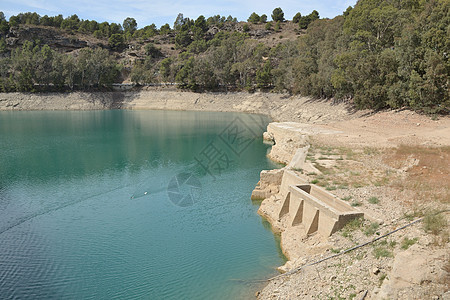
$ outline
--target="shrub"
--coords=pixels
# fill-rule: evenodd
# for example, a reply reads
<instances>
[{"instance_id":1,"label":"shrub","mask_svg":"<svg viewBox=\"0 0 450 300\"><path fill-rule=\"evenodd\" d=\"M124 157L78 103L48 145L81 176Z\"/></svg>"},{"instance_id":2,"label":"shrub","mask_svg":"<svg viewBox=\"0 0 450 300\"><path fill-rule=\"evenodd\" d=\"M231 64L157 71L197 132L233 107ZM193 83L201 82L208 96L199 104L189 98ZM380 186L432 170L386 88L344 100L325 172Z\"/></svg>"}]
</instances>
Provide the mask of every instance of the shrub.
<instances>
[{"instance_id":1,"label":"shrub","mask_svg":"<svg viewBox=\"0 0 450 300\"><path fill-rule=\"evenodd\" d=\"M373 204L377 204L379 203L379 199L376 197L370 197L368 200L369 203Z\"/></svg>"},{"instance_id":2,"label":"shrub","mask_svg":"<svg viewBox=\"0 0 450 300\"><path fill-rule=\"evenodd\" d=\"M378 259L382 257L393 257L393 252L386 248L387 247L382 246L378 246L374 248L373 251L374 256Z\"/></svg>"},{"instance_id":3,"label":"shrub","mask_svg":"<svg viewBox=\"0 0 450 300\"><path fill-rule=\"evenodd\" d=\"M437 235L445 228L447 228L447 222L445 218L442 214L438 214L434 211L426 214L423 220L423 227L426 232L429 232L435 235Z\"/></svg>"},{"instance_id":4,"label":"shrub","mask_svg":"<svg viewBox=\"0 0 450 300\"><path fill-rule=\"evenodd\" d=\"M353 201L351 204L351 206L356 207L361 206L361 203L358 201Z\"/></svg>"},{"instance_id":5,"label":"shrub","mask_svg":"<svg viewBox=\"0 0 450 300\"><path fill-rule=\"evenodd\" d=\"M366 228L364 232L366 236L373 235L377 230L379 228L379 224L375 222L373 223L372 223Z\"/></svg>"},{"instance_id":6,"label":"shrub","mask_svg":"<svg viewBox=\"0 0 450 300\"><path fill-rule=\"evenodd\" d=\"M408 239L410 238L405 237L402 241L401 245L401 249L407 250L405 249L407 249L418 241L418 238Z\"/></svg>"}]
</instances>

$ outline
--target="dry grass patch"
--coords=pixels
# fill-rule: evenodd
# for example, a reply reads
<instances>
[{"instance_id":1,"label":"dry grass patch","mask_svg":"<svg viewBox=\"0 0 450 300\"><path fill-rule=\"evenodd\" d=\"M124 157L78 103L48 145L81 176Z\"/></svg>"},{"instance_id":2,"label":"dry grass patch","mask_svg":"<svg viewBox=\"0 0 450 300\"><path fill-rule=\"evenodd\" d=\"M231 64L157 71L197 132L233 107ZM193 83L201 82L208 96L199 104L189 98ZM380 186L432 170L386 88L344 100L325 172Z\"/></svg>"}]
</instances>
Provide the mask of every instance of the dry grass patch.
<instances>
[{"instance_id":1,"label":"dry grass patch","mask_svg":"<svg viewBox=\"0 0 450 300\"><path fill-rule=\"evenodd\" d=\"M354 150L342 147L328 147L317 145L312 145L307 155L307 160L311 162L315 168L321 172L321 175L313 174L309 174L317 184L330 190L341 189L345 189L351 187L358 188L371 185L379 186L388 184L392 179L392 172L379 164L377 160L381 160L382 151L377 149L367 148Z\"/></svg>"}]
</instances>

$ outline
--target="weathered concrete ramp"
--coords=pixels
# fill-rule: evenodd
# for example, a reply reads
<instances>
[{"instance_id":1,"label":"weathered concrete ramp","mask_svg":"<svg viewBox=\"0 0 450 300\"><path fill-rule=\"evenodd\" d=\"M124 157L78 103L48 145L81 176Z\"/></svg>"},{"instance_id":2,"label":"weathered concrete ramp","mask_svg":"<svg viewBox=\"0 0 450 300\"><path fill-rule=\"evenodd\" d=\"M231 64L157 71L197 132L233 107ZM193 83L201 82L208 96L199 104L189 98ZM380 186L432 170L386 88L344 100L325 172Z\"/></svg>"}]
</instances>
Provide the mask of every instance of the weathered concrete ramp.
<instances>
[{"instance_id":1,"label":"weathered concrete ramp","mask_svg":"<svg viewBox=\"0 0 450 300\"><path fill-rule=\"evenodd\" d=\"M286 170L283 175L280 193L284 200L281 208L279 212L279 218L287 218L289 226L297 226L302 225L308 235L317 232L326 237L330 235L344 227L346 223L355 218L364 217L364 213L358 211L346 203L330 193L315 185L307 183L299 177L292 171Z\"/></svg>"}]
</instances>

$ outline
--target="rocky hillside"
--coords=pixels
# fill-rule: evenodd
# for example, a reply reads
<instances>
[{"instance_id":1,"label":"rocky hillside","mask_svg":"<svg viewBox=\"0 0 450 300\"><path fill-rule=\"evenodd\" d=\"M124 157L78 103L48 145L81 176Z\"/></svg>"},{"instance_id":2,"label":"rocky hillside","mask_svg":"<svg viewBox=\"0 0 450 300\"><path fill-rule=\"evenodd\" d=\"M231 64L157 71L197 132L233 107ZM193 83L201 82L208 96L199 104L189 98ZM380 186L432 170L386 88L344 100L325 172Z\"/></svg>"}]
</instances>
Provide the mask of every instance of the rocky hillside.
<instances>
[{"instance_id":1,"label":"rocky hillside","mask_svg":"<svg viewBox=\"0 0 450 300\"><path fill-rule=\"evenodd\" d=\"M92 34L80 32L47 26L28 24L19 24L18 26L10 27L8 31L4 33L3 37L6 45L0 56L6 57L10 56L12 51L22 48L26 41L31 42L36 45L48 45L53 50L59 53L77 55L78 50L85 48L100 48L108 50L110 54L116 57L117 61L123 65L123 73L121 78L123 82L131 82L130 73L136 61L144 61L148 56L146 49L147 45L155 46L158 52L156 59L156 63L166 58L176 59L178 55L185 50L177 46L175 41L176 33L171 31L165 34L158 34L148 38L131 39L124 44L122 48L113 48L106 37L97 37ZM250 24L246 22L232 23L222 26L212 26L206 31L204 39L208 41L212 40L217 34L238 32L246 34L249 39L274 47L286 41L293 40L304 32L298 28L297 24L287 20L278 30L266 29L265 24ZM248 25L248 29L244 30L244 25Z\"/></svg>"}]
</instances>

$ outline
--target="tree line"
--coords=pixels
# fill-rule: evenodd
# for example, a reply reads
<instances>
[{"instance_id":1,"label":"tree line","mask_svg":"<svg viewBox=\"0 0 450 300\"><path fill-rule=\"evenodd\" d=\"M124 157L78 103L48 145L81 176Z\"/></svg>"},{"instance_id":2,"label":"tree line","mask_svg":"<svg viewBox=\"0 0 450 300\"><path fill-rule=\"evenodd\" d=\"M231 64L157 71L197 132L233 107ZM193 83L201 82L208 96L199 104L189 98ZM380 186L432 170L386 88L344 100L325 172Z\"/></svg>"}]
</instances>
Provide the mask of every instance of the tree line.
<instances>
[{"instance_id":1,"label":"tree line","mask_svg":"<svg viewBox=\"0 0 450 300\"><path fill-rule=\"evenodd\" d=\"M252 27L266 22L265 31L283 30L286 22L281 8L275 8L270 17L279 28L268 27L267 16L252 13L243 27L235 18L216 16L208 18L201 16L194 20L178 15L172 28L167 24L158 29L153 26L138 29L134 19L128 17L117 32L122 38L118 43L126 44L129 39L143 38L144 33L164 35L174 44L179 54L165 57L161 48L155 43L146 42L144 49L145 57L135 60L130 71L131 80L137 84L175 82L182 88L198 91L211 90L248 90L263 89L315 97L352 101L359 108L397 108L405 106L431 113L448 113L450 108L449 89L449 46L448 29L450 25L449 0L361 0L353 7L349 7L343 14L332 19L320 19L318 11L314 11L307 15L296 14L291 22L298 24L300 36L271 46L252 37ZM32 71L24 61L45 61L43 52L49 52L46 46L25 46L21 49L13 51L10 58L0 60L3 90L26 90L31 82L42 84L59 82L84 87L109 84L116 79L121 68L109 54L101 49L82 50L96 56L95 60L105 63L107 71L103 76L86 75L104 71L98 69L87 71L83 59L50 51L52 59L51 72ZM218 32L210 33L211 28L219 28ZM64 65L64 60L72 60L68 65ZM4 22L0 19L0 31ZM41 69L46 63L38 63ZM88 30L97 30L95 26ZM59 69L66 70L59 74ZM74 70L73 74L66 69ZM53 76L51 80L47 76Z\"/></svg>"},{"instance_id":2,"label":"tree line","mask_svg":"<svg viewBox=\"0 0 450 300\"><path fill-rule=\"evenodd\" d=\"M353 8L349 7L342 15L332 19L320 19L316 11L307 16L295 15L301 29L305 26L300 22L308 23L306 33L298 38L270 47L249 37L245 32L223 32L206 41L201 35L196 39L196 22L185 28L185 39L179 41L178 46L184 50L179 56L156 62L150 58L135 64L133 81L137 82L176 81L183 87L194 90L212 90L227 86L250 90L263 88L321 98L330 98L353 101L358 108L398 108L406 106L432 113L450 113L449 84L449 57L450 41L448 34L450 26L449 0L423 0L360 0ZM271 15L283 18L278 9ZM255 12L249 19L256 22Z\"/></svg>"},{"instance_id":3,"label":"tree line","mask_svg":"<svg viewBox=\"0 0 450 300\"><path fill-rule=\"evenodd\" d=\"M37 91L60 90L68 88L73 89L85 89L100 88L110 86L117 78L120 73L120 67L107 50L99 48L94 49L88 48L81 49L76 56L62 54L53 50L47 45L43 45L35 44L30 41L25 41L22 47L13 50L10 57L5 57L0 60L0 90L5 92L20 91L26 92L33 91Z\"/></svg>"}]
</instances>

